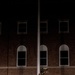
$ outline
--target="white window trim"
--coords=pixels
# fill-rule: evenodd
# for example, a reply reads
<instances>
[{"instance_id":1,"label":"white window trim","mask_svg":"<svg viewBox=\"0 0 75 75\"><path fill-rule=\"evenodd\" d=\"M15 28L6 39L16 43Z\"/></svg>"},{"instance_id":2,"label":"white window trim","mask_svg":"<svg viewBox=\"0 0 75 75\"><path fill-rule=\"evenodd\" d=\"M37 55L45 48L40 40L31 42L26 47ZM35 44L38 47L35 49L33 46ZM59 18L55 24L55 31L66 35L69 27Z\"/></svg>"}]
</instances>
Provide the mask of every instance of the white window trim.
<instances>
[{"instance_id":1,"label":"white window trim","mask_svg":"<svg viewBox=\"0 0 75 75\"><path fill-rule=\"evenodd\" d=\"M59 33L69 33L69 20L60 21L59 19ZM60 27L60 22L67 22L68 24L68 30L66 31L61 32Z\"/></svg>"},{"instance_id":2,"label":"white window trim","mask_svg":"<svg viewBox=\"0 0 75 75\"><path fill-rule=\"evenodd\" d=\"M64 44L60 46L59 49L59 65L60 67L65 66L70 66L70 60L69 56L70 58L69 53L69 47L66 45ZM68 65L61 65L60 62L61 62L60 59L60 51L68 51Z\"/></svg>"},{"instance_id":3,"label":"white window trim","mask_svg":"<svg viewBox=\"0 0 75 75\"><path fill-rule=\"evenodd\" d=\"M24 45L20 45L17 49L17 55L16 66L19 67L26 67L27 65L27 49ZM26 58L25 62L25 66L18 66L18 53L19 51L25 51L26 53L26 54L25 58L26 56L25 60ZM20 48L24 48L22 49L20 50Z\"/></svg>"},{"instance_id":4,"label":"white window trim","mask_svg":"<svg viewBox=\"0 0 75 75\"><path fill-rule=\"evenodd\" d=\"M48 49L46 45L42 45L40 46L40 51L46 51L47 56L46 58L47 60L46 63L47 63L46 65L40 65L41 67L48 67ZM41 48L42 47L42 48ZM43 48L43 49L42 49Z\"/></svg>"},{"instance_id":5,"label":"white window trim","mask_svg":"<svg viewBox=\"0 0 75 75\"><path fill-rule=\"evenodd\" d=\"M27 34L27 22L17 22L17 34ZM26 24L26 32L19 32L19 24L21 23Z\"/></svg>"},{"instance_id":6,"label":"white window trim","mask_svg":"<svg viewBox=\"0 0 75 75\"><path fill-rule=\"evenodd\" d=\"M1 36L2 27L2 23L0 21L0 34Z\"/></svg>"},{"instance_id":7,"label":"white window trim","mask_svg":"<svg viewBox=\"0 0 75 75\"><path fill-rule=\"evenodd\" d=\"M46 31L42 32L41 31L40 29L40 33L44 33L48 33L48 21L40 21L40 23L46 23Z\"/></svg>"}]
</instances>

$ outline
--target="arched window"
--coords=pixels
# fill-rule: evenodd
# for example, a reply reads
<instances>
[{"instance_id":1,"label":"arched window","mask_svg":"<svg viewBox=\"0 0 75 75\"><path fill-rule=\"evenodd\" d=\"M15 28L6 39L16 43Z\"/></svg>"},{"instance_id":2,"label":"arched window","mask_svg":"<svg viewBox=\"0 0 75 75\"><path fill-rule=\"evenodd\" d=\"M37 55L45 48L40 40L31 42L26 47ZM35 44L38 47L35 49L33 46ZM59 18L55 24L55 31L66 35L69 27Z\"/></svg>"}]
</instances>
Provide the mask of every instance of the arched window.
<instances>
[{"instance_id":1,"label":"arched window","mask_svg":"<svg viewBox=\"0 0 75 75\"><path fill-rule=\"evenodd\" d=\"M17 66L20 66L18 67L22 66L26 66L27 62L26 64L27 60L27 50L25 46L22 45L18 47L17 50Z\"/></svg>"},{"instance_id":2,"label":"arched window","mask_svg":"<svg viewBox=\"0 0 75 75\"><path fill-rule=\"evenodd\" d=\"M43 66L48 66L48 50L46 46L45 45L41 45L40 48L40 65Z\"/></svg>"},{"instance_id":3,"label":"arched window","mask_svg":"<svg viewBox=\"0 0 75 75\"><path fill-rule=\"evenodd\" d=\"M62 66L69 66L69 47L66 45L64 44L60 46L59 49L59 65Z\"/></svg>"}]
</instances>

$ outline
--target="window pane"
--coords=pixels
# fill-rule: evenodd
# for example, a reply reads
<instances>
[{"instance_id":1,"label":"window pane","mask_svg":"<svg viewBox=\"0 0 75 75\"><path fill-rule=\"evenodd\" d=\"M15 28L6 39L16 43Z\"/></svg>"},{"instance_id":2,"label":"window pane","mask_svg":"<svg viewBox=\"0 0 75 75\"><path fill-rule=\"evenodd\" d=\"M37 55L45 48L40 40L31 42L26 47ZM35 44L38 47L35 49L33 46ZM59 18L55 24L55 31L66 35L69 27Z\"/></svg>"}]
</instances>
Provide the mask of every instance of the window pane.
<instances>
[{"instance_id":1,"label":"window pane","mask_svg":"<svg viewBox=\"0 0 75 75\"><path fill-rule=\"evenodd\" d=\"M46 28L40 28L41 33L42 32L46 32L47 31Z\"/></svg>"},{"instance_id":2,"label":"window pane","mask_svg":"<svg viewBox=\"0 0 75 75\"><path fill-rule=\"evenodd\" d=\"M40 51L40 58L46 58L46 51Z\"/></svg>"},{"instance_id":3,"label":"window pane","mask_svg":"<svg viewBox=\"0 0 75 75\"><path fill-rule=\"evenodd\" d=\"M40 23L40 31L42 32L46 32L47 30L46 23Z\"/></svg>"},{"instance_id":4,"label":"window pane","mask_svg":"<svg viewBox=\"0 0 75 75\"><path fill-rule=\"evenodd\" d=\"M40 23L40 28L46 28L46 23Z\"/></svg>"},{"instance_id":5,"label":"window pane","mask_svg":"<svg viewBox=\"0 0 75 75\"><path fill-rule=\"evenodd\" d=\"M19 52L18 53L18 58L25 58L25 51L21 51Z\"/></svg>"},{"instance_id":6,"label":"window pane","mask_svg":"<svg viewBox=\"0 0 75 75\"><path fill-rule=\"evenodd\" d=\"M60 51L60 56L63 57L68 57L68 51Z\"/></svg>"},{"instance_id":7,"label":"window pane","mask_svg":"<svg viewBox=\"0 0 75 75\"><path fill-rule=\"evenodd\" d=\"M40 59L40 65L46 65L46 59Z\"/></svg>"},{"instance_id":8,"label":"window pane","mask_svg":"<svg viewBox=\"0 0 75 75\"><path fill-rule=\"evenodd\" d=\"M18 66L25 66L25 59L18 59Z\"/></svg>"},{"instance_id":9,"label":"window pane","mask_svg":"<svg viewBox=\"0 0 75 75\"><path fill-rule=\"evenodd\" d=\"M59 63L62 65L68 65L68 59L60 59L61 62Z\"/></svg>"},{"instance_id":10,"label":"window pane","mask_svg":"<svg viewBox=\"0 0 75 75\"><path fill-rule=\"evenodd\" d=\"M26 32L26 23L23 24L22 22L20 25L19 23L19 32Z\"/></svg>"},{"instance_id":11,"label":"window pane","mask_svg":"<svg viewBox=\"0 0 75 75\"><path fill-rule=\"evenodd\" d=\"M19 32L26 32L26 29L22 28L24 29L19 29Z\"/></svg>"},{"instance_id":12,"label":"window pane","mask_svg":"<svg viewBox=\"0 0 75 75\"><path fill-rule=\"evenodd\" d=\"M60 31L64 32L62 31L68 31L68 22L60 22Z\"/></svg>"}]
</instances>

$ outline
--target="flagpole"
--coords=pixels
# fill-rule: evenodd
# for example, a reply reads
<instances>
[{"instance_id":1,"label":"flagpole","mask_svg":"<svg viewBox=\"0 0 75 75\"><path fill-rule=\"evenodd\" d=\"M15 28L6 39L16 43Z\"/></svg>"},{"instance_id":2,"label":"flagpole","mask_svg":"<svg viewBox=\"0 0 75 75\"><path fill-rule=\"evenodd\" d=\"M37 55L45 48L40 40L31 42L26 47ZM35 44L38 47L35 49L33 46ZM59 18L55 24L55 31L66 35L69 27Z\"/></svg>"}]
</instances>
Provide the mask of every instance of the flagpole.
<instances>
[{"instance_id":1,"label":"flagpole","mask_svg":"<svg viewBox=\"0 0 75 75\"><path fill-rule=\"evenodd\" d=\"M37 36L37 75L41 74L40 73L40 0L38 0L38 23Z\"/></svg>"}]
</instances>

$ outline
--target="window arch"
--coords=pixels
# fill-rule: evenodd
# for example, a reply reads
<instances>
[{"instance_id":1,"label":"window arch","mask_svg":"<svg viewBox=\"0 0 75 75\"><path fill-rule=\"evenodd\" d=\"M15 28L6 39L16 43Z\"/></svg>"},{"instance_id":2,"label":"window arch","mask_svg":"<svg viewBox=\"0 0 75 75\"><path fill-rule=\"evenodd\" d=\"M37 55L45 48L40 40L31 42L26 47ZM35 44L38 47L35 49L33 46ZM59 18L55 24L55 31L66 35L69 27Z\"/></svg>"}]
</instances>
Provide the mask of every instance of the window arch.
<instances>
[{"instance_id":1,"label":"window arch","mask_svg":"<svg viewBox=\"0 0 75 75\"><path fill-rule=\"evenodd\" d=\"M48 66L48 49L45 45L41 45L40 48L40 65L43 66Z\"/></svg>"},{"instance_id":2,"label":"window arch","mask_svg":"<svg viewBox=\"0 0 75 75\"><path fill-rule=\"evenodd\" d=\"M17 49L17 66L20 67L28 65L27 64L27 49L24 45L20 45Z\"/></svg>"},{"instance_id":3,"label":"window arch","mask_svg":"<svg viewBox=\"0 0 75 75\"><path fill-rule=\"evenodd\" d=\"M60 46L59 49L59 65L62 66L69 66L69 47L65 44L64 44Z\"/></svg>"}]
</instances>

